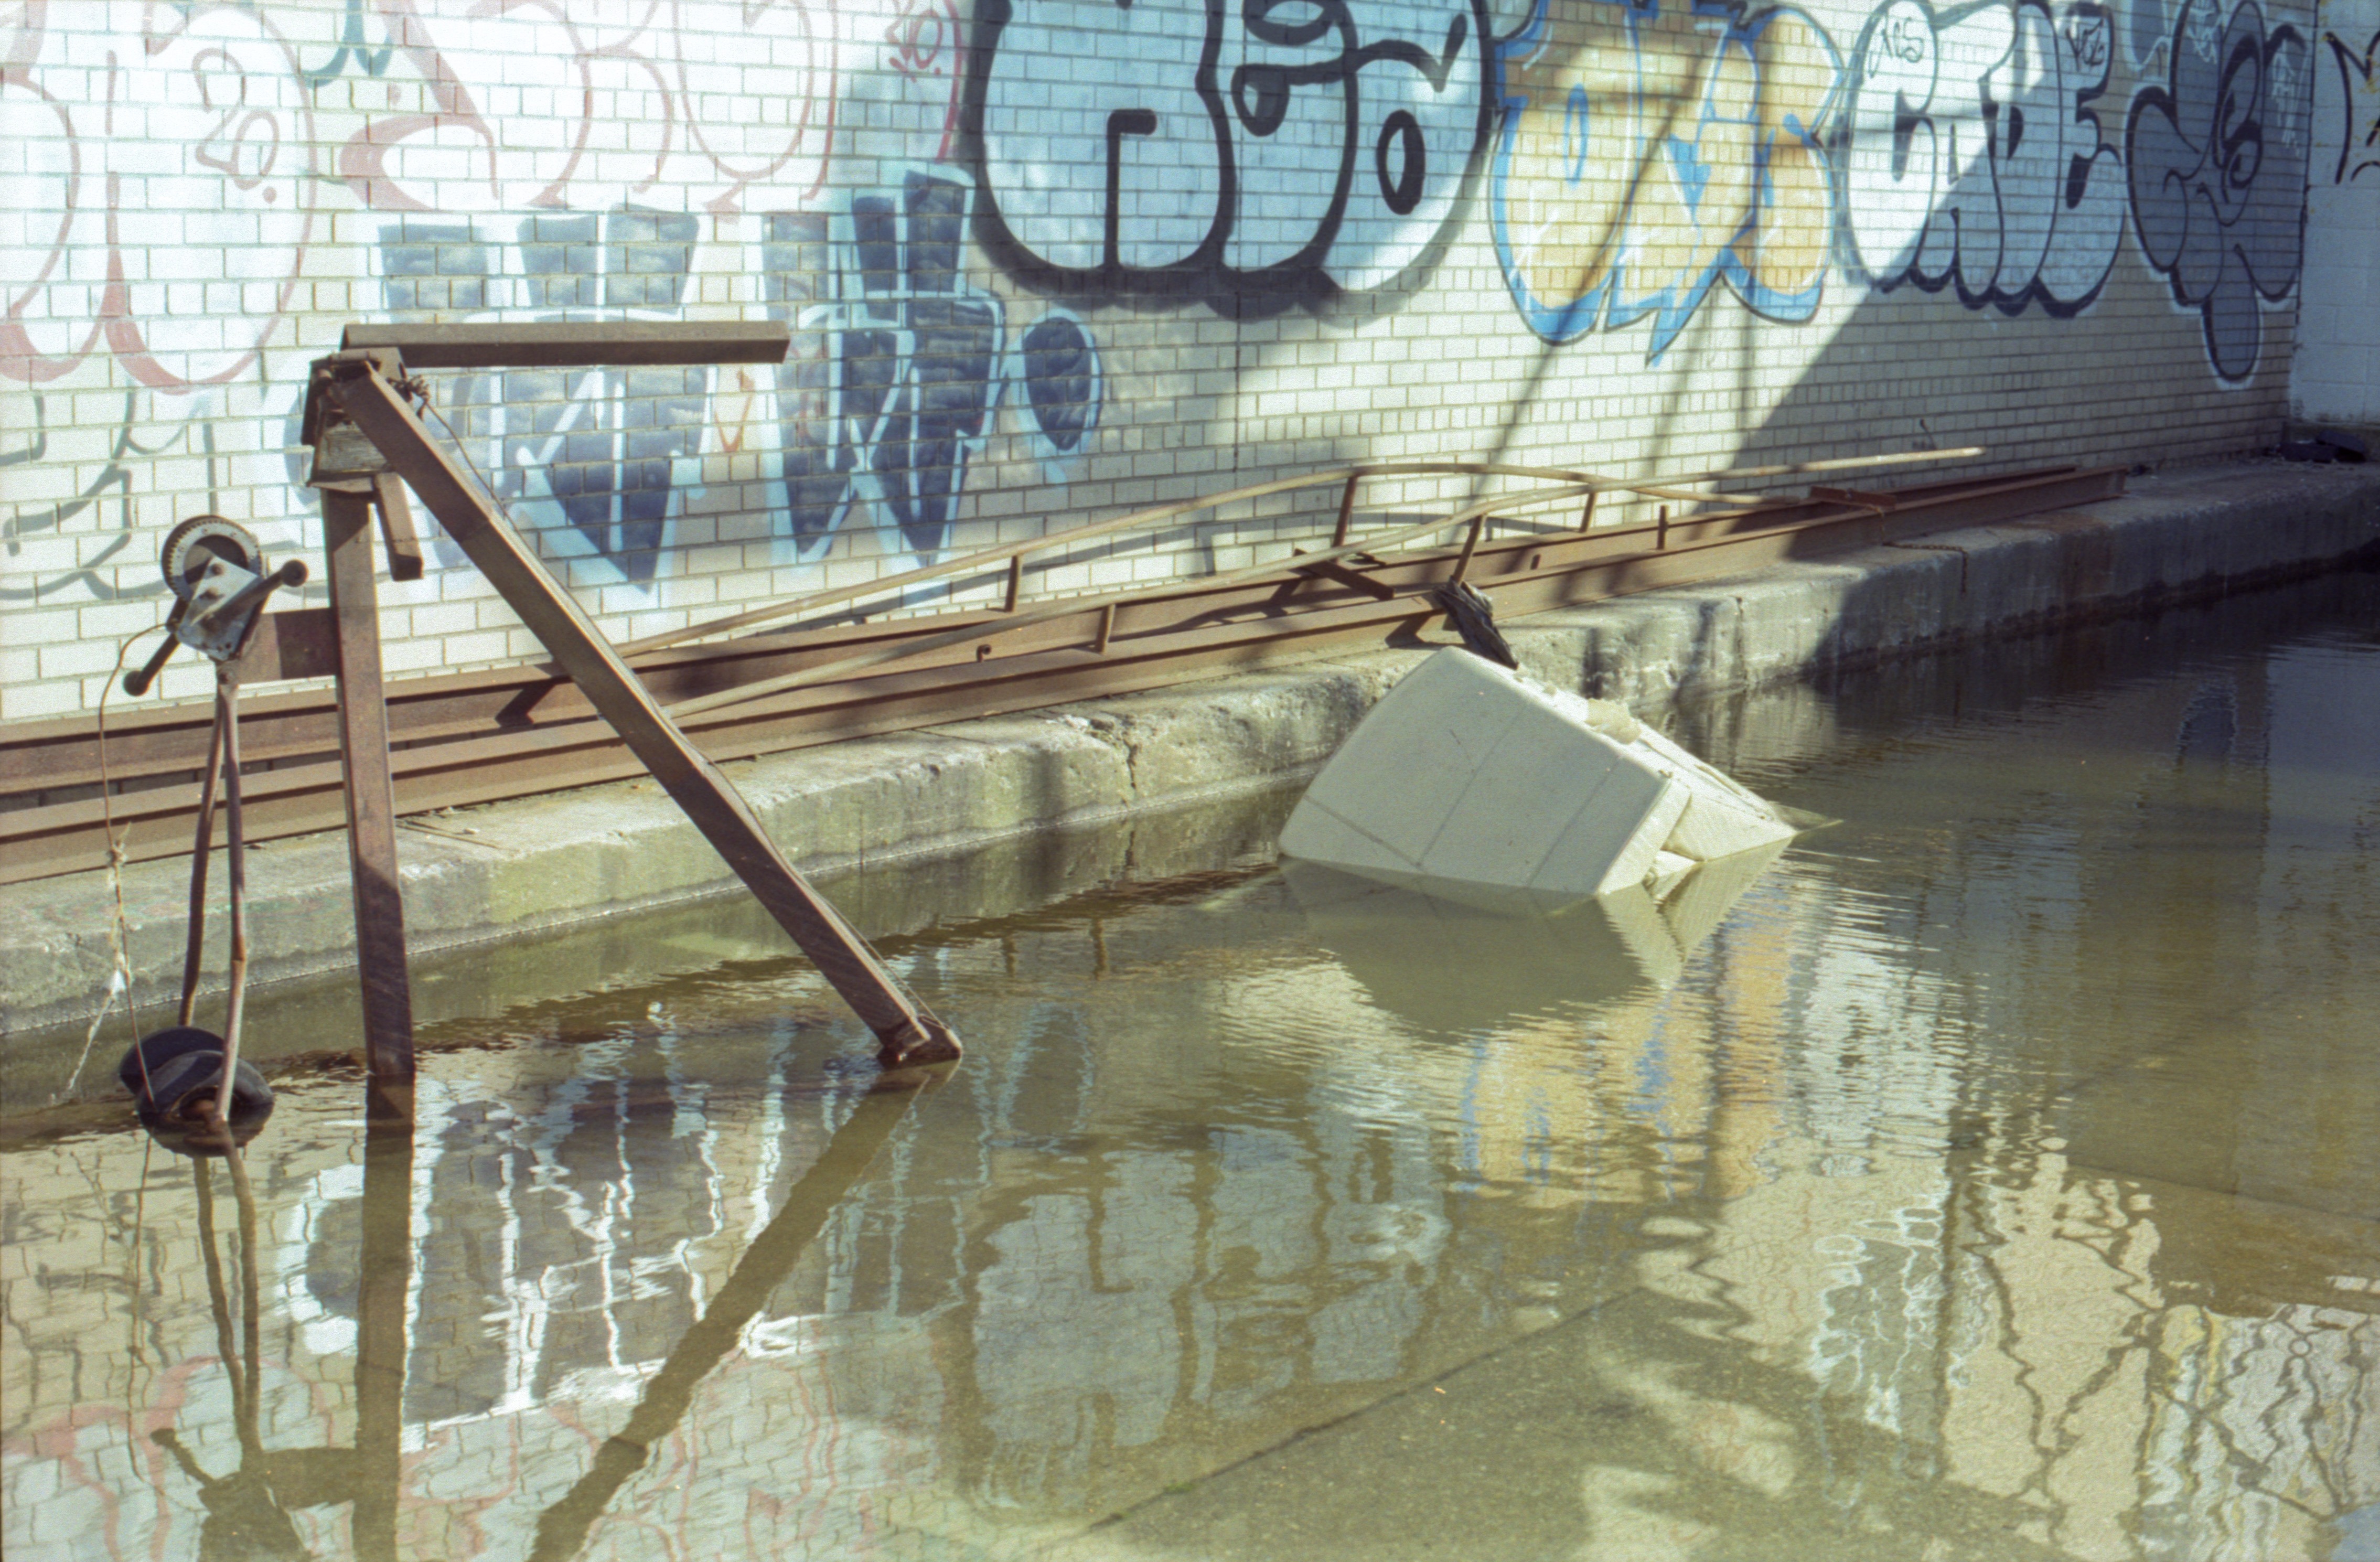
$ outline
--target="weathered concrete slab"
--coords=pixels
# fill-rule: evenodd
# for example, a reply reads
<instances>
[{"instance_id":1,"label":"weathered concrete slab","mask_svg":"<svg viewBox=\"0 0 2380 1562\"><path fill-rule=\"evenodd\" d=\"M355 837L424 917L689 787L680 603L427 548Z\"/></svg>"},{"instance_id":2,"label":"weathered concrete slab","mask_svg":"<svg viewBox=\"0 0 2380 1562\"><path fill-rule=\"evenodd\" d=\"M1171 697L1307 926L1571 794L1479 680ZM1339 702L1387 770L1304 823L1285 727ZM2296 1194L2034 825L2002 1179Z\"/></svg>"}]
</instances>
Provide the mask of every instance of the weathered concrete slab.
<instances>
[{"instance_id":1,"label":"weathered concrete slab","mask_svg":"<svg viewBox=\"0 0 2380 1562\"><path fill-rule=\"evenodd\" d=\"M2256 460L2141 479L2128 498L2050 517L1776 567L1752 576L1513 622L1509 636L1526 671L1550 684L1623 702L1655 720L1678 698L1801 676L1822 666L1905 654L1969 637L2016 633L2312 568L2380 542L2380 467L2311 467ZM941 860L1017 836L1280 784L1320 763L1387 687L1427 652L1417 648L746 762L728 769L796 865L813 874ZM399 836L410 935L419 957L727 893L735 882L654 785L622 783L411 821ZM89 1017L110 989L113 900L106 874L97 872L13 887L0 900L0 1035ZM345 844L327 836L261 846L251 856L253 980L262 983L339 968L353 958ZM124 869L122 893L139 994L154 1004L177 979L186 865L170 860Z\"/></svg>"}]
</instances>

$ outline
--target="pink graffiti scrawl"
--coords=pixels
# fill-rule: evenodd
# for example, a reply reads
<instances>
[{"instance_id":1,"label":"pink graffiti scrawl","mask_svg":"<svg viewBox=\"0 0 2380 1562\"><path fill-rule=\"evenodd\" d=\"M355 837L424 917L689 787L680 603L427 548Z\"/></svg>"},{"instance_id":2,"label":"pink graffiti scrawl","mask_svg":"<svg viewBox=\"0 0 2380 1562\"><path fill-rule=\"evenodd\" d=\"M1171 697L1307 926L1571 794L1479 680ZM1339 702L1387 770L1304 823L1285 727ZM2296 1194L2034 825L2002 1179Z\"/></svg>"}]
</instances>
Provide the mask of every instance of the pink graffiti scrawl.
<instances>
[{"instance_id":1,"label":"pink graffiti scrawl","mask_svg":"<svg viewBox=\"0 0 2380 1562\"><path fill-rule=\"evenodd\" d=\"M903 76L917 79L942 79L945 82L941 138L934 160L947 161L959 121L965 44L954 0L898 0L898 10L885 30L887 66Z\"/></svg>"},{"instance_id":2,"label":"pink graffiti scrawl","mask_svg":"<svg viewBox=\"0 0 2380 1562\"><path fill-rule=\"evenodd\" d=\"M134 383L175 393L241 378L285 316L312 231L312 107L295 55L261 15L230 5L151 10L148 31L119 36L70 28L45 33L39 10L20 12L0 76L0 143L22 149L20 211L42 214L0 236L0 376L40 384L64 377L103 340ZM241 288L242 311L227 318L207 293L228 284ZM174 245L154 250L156 214L174 214Z\"/></svg>"},{"instance_id":3,"label":"pink graffiti scrawl","mask_svg":"<svg viewBox=\"0 0 2380 1562\"><path fill-rule=\"evenodd\" d=\"M638 208L719 213L797 206L813 198L827 177L842 67L834 12L792 0L651 0L641 6L590 7L550 0L375 0L391 34L419 77L429 104L379 115L340 150L338 171L367 204L381 210L440 212ZM723 61L687 43L730 37L743 41L737 58Z\"/></svg>"}]
</instances>

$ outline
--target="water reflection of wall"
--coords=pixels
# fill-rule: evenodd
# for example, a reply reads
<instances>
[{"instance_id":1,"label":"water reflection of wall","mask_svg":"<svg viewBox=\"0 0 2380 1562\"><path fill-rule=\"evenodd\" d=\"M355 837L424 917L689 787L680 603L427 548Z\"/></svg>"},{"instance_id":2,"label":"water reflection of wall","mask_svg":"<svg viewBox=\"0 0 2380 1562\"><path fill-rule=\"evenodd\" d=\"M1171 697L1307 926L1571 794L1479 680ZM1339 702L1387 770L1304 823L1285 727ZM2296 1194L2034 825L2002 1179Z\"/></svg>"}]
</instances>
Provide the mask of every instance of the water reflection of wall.
<instances>
[{"instance_id":1,"label":"water reflection of wall","mask_svg":"<svg viewBox=\"0 0 2380 1562\"><path fill-rule=\"evenodd\" d=\"M1675 1361L1775 1369L1803 1416L1767 1452L1728 1432L1728 1388L1697 1406L1693 1459L1750 1459L1779 1493L1828 1484L1829 1501L1911 1470L1992 1499L2041 1543L2082 1555L2319 1553L2321 1516L2380 1497L2374 1295L2332 1283L2372 1272L2367 1199L2341 1017L2287 1018L2261 1041L2252 1077L2199 1041L2210 968L2244 993L2357 994L2326 946L2270 934L2354 892L2333 834L2371 812L2372 763L2315 768L2312 738L2334 714L2380 698L2334 658L2128 687L2070 723L2035 713L1960 744L1913 740L1803 780L1859 789L1857 850L1820 836L1758 883L1672 992L1539 991L1523 1011L1467 1022L1358 979L1274 882L977 925L928 944L911 968L977 1043L966 1064L881 1154L597 1532L611 1555L719 1534L721 1504L773 1544L855 1550L950 1503L1032 1523L1103 1511L1410 1386L1542 1324L1628 1295L1646 1300ZM848 1110L790 1020L733 1043L774 1049L760 1080L729 1088L722 1043L643 998L552 1025L557 1042L433 1071L414 1168L418 1263L406 1409L407 1531L424 1556L518 1555L540 1509L576 1481ZM117 1555L180 1544L197 1499L143 1437L173 1425L217 1469L237 1450L198 1439L222 1402L186 1198L158 1173L136 1247L127 1204L94 1205L89 1186L131 1187L126 1149L93 1141L37 1181L10 1174L7 1507L117 1537ZM337 1442L348 1433L357 1179L329 1106L298 1096L262 1147L277 1246L268 1253L273 1445ZM132 1315L125 1291L80 1280L130 1272L159 1373L115 1353ZM1821 1457L1828 1442L1894 1450L1897 1470Z\"/></svg>"},{"instance_id":2,"label":"water reflection of wall","mask_svg":"<svg viewBox=\"0 0 2380 1562\"><path fill-rule=\"evenodd\" d=\"M2379 696L2373 660L2317 650L2289 652L2216 676L2171 675L2093 702L2087 721L2013 720L1988 735L1991 800L1976 784L1977 747L1903 740L1892 762L1858 767L1861 807L1888 861L1937 857L1920 889L1848 862L1796 910L1832 929L1792 970L1770 1022L1794 1040L1777 1081L1792 1109L1761 1152L1774 1171L1715 1221L1700 1278L1722 1281L1745 1341L1809 1373L1831 1412L1883 1429L1949 1479L2038 1507L2044 1539L2087 1555L2287 1555L2326 1546L2318 1516L2373 1500L2380 1430L2369 1400L2374 1309L2355 1277L2369 1262L2369 1235L2347 1215L2378 1207L2366 1156L2372 1094L2350 1080L2358 985L2336 939L2355 922L2353 822L2372 816L2380 762L2337 740L2337 714Z\"/></svg>"}]
</instances>

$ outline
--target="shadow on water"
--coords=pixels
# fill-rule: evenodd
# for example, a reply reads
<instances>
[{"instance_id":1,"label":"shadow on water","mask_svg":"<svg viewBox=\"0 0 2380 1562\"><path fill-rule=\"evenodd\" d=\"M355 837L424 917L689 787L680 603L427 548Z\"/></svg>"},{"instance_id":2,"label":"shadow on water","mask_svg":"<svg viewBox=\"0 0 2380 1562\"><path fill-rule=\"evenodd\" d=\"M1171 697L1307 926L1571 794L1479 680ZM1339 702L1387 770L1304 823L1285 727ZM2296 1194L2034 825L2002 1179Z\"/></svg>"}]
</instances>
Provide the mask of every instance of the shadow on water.
<instances>
[{"instance_id":1,"label":"shadow on water","mask_svg":"<svg viewBox=\"0 0 2380 1562\"><path fill-rule=\"evenodd\" d=\"M262 1424L264 1291L259 1202L243 1148L232 1144L189 1161L199 1272L203 1275L218 1362L225 1381L235 1462L221 1473L212 1473L174 1424L155 1428L147 1438L194 1492L204 1514L198 1526L197 1555L224 1562L295 1562L316 1554L298 1531L293 1511L351 1507L353 1555L368 1558L394 1557L400 1489L406 1301L413 1265L410 1104L376 1088L370 1092L357 1272L362 1278L354 1384L357 1413L351 1444L269 1447ZM237 1230L237 1291L227 1274L214 1185L218 1171L230 1189ZM163 1485L174 1477L152 1459L147 1471Z\"/></svg>"}]
</instances>

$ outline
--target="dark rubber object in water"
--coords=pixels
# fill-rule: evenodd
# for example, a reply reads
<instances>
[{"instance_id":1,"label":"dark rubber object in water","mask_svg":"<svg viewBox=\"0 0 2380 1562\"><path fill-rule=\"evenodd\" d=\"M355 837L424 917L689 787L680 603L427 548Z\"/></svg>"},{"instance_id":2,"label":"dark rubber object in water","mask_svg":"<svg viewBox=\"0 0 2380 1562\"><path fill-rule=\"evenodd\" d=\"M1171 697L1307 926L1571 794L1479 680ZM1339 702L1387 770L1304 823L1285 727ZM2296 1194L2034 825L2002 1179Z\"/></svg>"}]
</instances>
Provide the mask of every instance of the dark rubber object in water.
<instances>
[{"instance_id":1,"label":"dark rubber object in water","mask_svg":"<svg viewBox=\"0 0 2380 1562\"><path fill-rule=\"evenodd\" d=\"M174 1026L146 1037L126 1054L118 1068L119 1079L132 1093L141 1122L165 1147L188 1155L220 1154L226 1146L209 1127L205 1104L223 1083L223 1040L214 1033L197 1027ZM236 1068L225 1117L235 1142L246 1143L261 1128L273 1110L273 1092L259 1070L243 1059Z\"/></svg>"}]
</instances>

